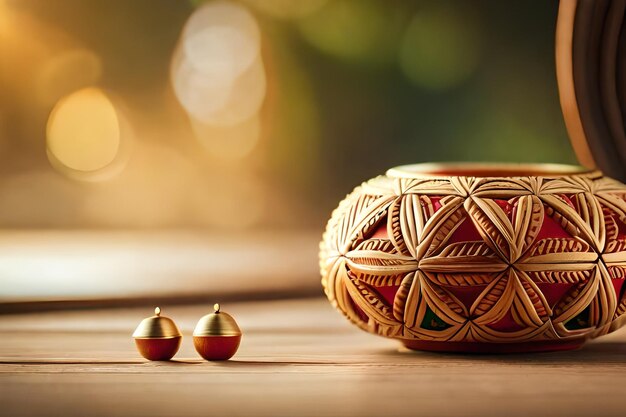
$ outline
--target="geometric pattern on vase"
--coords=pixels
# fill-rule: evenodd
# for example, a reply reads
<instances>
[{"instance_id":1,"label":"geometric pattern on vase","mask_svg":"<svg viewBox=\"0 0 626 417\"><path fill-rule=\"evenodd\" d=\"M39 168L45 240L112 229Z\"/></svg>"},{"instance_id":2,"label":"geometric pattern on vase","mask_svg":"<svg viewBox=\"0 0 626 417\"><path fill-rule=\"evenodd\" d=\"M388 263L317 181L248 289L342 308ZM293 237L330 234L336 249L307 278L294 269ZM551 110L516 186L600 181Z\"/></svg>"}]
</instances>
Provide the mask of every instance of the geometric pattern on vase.
<instances>
[{"instance_id":1,"label":"geometric pattern on vase","mask_svg":"<svg viewBox=\"0 0 626 417\"><path fill-rule=\"evenodd\" d=\"M580 340L596 337L620 327L626 312L624 281L626 274L626 186L595 171L579 174L555 176L486 177L456 176L401 178L380 176L359 186L341 202L329 221L320 246L320 265L324 290L331 303L359 327L373 333L406 341L414 340L444 342L503 343Z\"/></svg>"}]
</instances>

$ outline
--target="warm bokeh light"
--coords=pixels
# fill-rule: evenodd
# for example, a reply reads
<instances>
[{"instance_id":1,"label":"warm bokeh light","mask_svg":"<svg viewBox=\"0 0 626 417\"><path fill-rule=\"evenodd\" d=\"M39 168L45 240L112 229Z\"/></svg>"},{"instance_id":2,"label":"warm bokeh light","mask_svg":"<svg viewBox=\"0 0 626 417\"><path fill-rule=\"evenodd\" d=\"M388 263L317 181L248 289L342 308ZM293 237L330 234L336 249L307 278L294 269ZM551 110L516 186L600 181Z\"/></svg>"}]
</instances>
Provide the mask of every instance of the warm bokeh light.
<instances>
[{"instance_id":1,"label":"warm bokeh light","mask_svg":"<svg viewBox=\"0 0 626 417\"><path fill-rule=\"evenodd\" d=\"M266 81L264 68L260 56L260 32L255 19L246 9L239 5L222 0L205 4L193 13L185 25L172 65L172 81L177 98L188 113L194 118L204 123L223 125L237 124L253 116L259 109L265 96Z\"/></svg>"},{"instance_id":2,"label":"warm bokeh light","mask_svg":"<svg viewBox=\"0 0 626 417\"><path fill-rule=\"evenodd\" d=\"M467 79L476 69L479 63L481 51L481 37L478 23L475 16L462 5L455 7L445 4L431 1L426 5L416 12L407 29L400 49L399 58L400 67L411 82L420 87L432 90L443 90L454 87Z\"/></svg>"},{"instance_id":3,"label":"warm bokeh light","mask_svg":"<svg viewBox=\"0 0 626 417\"><path fill-rule=\"evenodd\" d=\"M5 2L5 0L0 0L0 27L2 27L6 24L8 20L7 15L7 6Z\"/></svg>"},{"instance_id":4,"label":"warm bokeh light","mask_svg":"<svg viewBox=\"0 0 626 417\"><path fill-rule=\"evenodd\" d=\"M0 223L9 228L196 228L213 230L284 228L321 230L329 212L354 185L394 165L433 160L514 160L532 162L575 162L562 121L554 75L554 20L558 7L552 2L521 2L511 9L497 0L469 3L459 0L386 1L382 0L213 0L114 2L96 1L0 0Z\"/></svg>"},{"instance_id":5,"label":"warm bokeh light","mask_svg":"<svg viewBox=\"0 0 626 417\"><path fill-rule=\"evenodd\" d=\"M472 2L461 0L228 0L136 1L0 0L0 290L25 300L37 294L42 297L118 297L177 294L184 279L202 279L187 295L224 288L253 293L265 276L276 276L276 260L282 256L293 263L308 259L288 288L297 288L315 272L315 248L329 213L354 186L397 165L440 160L475 160L575 163L562 119L554 70L554 24L559 2L516 2L514 8L500 0ZM295 240L309 252L295 260L284 256ZM239 279L243 270L254 284L250 286Z\"/></svg>"},{"instance_id":6,"label":"warm bokeh light","mask_svg":"<svg viewBox=\"0 0 626 417\"><path fill-rule=\"evenodd\" d=\"M174 91L178 100L185 110L196 118L203 120L210 119L213 113L223 108L230 97L233 80L229 77L221 77L214 74L210 75L197 71L189 60L181 53L177 52L173 60L171 77Z\"/></svg>"},{"instance_id":7,"label":"warm bokeh light","mask_svg":"<svg viewBox=\"0 0 626 417\"><path fill-rule=\"evenodd\" d=\"M199 118L199 119L211 124L218 125L231 125L238 124L254 116L260 110L265 98L267 85L266 76L263 64L259 59L240 76L233 83L227 100L222 107L211 113Z\"/></svg>"},{"instance_id":8,"label":"warm bokeh light","mask_svg":"<svg viewBox=\"0 0 626 417\"><path fill-rule=\"evenodd\" d=\"M221 0L207 3L195 11L190 17L185 25L181 38L184 54L194 68L201 73L233 78L245 71L250 66L259 54L260 44L260 32L255 19L246 9L234 3Z\"/></svg>"},{"instance_id":9,"label":"warm bokeh light","mask_svg":"<svg viewBox=\"0 0 626 417\"><path fill-rule=\"evenodd\" d=\"M220 125L212 125L193 120L191 121L193 130L198 140L207 150L211 155L225 159L240 159L249 155L258 143L261 131L261 124L259 116L255 116L238 124L228 126Z\"/></svg>"},{"instance_id":10,"label":"warm bokeh light","mask_svg":"<svg viewBox=\"0 0 626 417\"><path fill-rule=\"evenodd\" d=\"M0 224L9 225L14 228L45 228L50 226L48 219L63 218L68 226L79 226L81 216L77 215L76 204L78 198L78 182L68 181L66 177L57 174L51 170L33 170L33 171L7 177L0 180L0 200L3 208L0 212ZM41 202L33 198L33 196L43 196ZM48 217L42 217L43 212Z\"/></svg>"},{"instance_id":11,"label":"warm bokeh light","mask_svg":"<svg viewBox=\"0 0 626 417\"><path fill-rule=\"evenodd\" d=\"M37 76L36 85L36 92L38 100L44 105L49 105L53 104L60 98L76 90L90 86L98 82L102 73L102 64L100 59L93 51L82 48L76 48L62 51L54 55L43 64Z\"/></svg>"},{"instance_id":12,"label":"warm bokeh light","mask_svg":"<svg viewBox=\"0 0 626 417\"><path fill-rule=\"evenodd\" d=\"M155 227L159 225L175 225L177 220L186 217L188 195L197 192L198 186L194 182L199 177L198 168L192 164L173 147L162 144L136 140L133 145L132 156L124 166L123 175L114 176L107 181L100 184L98 189L84 194L80 211L84 217L98 223L128 227ZM150 131L151 137L157 137L156 133Z\"/></svg>"},{"instance_id":13,"label":"warm bokeh light","mask_svg":"<svg viewBox=\"0 0 626 417\"><path fill-rule=\"evenodd\" d=\"M9 30L9 24L11 20L9 14L11 13L9 7L7 3L7 0L0 0L0 35L2 35L8 28Z\"/></svg>"},{"instance_id":14,"label":"warm bokeh light","mask_svg":"<svg viewBox=\"0 0 626 417\"><path fill-rule=\"evenodd\" d=\"M244 230L259 224L266 214L271 217L272 213L266 213L268 201L270 196L268 188L258 176L250 174L242 175L234 166L222 168L221 178L207 179L202 182L198 192L191 196L190 205L193 209L192 214L204 224L217 229L234 230Z\"/></svg>"},{"instance_id":15,"label":"warm bokeh light","mask_svg":"<svg viewBox=\"0 0 626 417\"><path fill-rule=\"evenodd\" d=\"M95 88L85 88L70 95L59 101L50 115L47 126L47 148L49 157L55 161L72 170L90 172L102 169L113 162L120 148L121 133L119 120L114 105L104 92Z\"/></svg>"}]
</instances>

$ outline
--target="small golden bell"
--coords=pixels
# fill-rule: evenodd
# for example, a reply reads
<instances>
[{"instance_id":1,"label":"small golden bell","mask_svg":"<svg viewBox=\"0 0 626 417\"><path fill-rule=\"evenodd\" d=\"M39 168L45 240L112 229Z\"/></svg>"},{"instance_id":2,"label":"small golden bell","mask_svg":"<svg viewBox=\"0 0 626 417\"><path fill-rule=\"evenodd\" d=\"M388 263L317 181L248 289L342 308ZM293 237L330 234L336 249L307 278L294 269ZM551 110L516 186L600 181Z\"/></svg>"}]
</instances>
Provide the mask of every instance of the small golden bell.
<instances>
[{"instance_id":1,"label":"small golden bell","mask_svg":"<svg viewBox=\"0 0 626 417\"><path fill-rule=\"evenodd\" d=\"M242 337L242 333L235 320L232 316L227 313L220 311L220 304L215 304L213 313L208 314L202 317L197 324L193 333L194 346L199 354L205 359L211 361L228 360L237 352Z\"/></svg>"},{"instance_id":2,"label":"small golden bell","mask_svg":"<svg viewBox=\"0 0 626 417\"><path fill-rule=\"evenodd\" d=\"M144 319L138 326L132 336L140 353L145 358L154 361L170 360L177 352L181 346L182 335L173 320L167 317L161 315L161 308L155 307L155 315Z\"/></svg>"}]
</instances>

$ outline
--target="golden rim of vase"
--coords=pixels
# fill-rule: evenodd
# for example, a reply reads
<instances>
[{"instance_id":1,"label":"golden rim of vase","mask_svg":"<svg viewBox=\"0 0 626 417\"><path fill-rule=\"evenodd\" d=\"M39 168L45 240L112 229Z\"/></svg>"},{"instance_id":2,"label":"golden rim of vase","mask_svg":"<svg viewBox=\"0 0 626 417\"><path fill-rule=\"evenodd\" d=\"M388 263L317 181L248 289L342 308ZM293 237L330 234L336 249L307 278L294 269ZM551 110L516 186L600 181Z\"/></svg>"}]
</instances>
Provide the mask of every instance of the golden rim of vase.
<instances>
[{"instance_id":1,"label":"golden rim of vase","mask_svg":"<svg viewBox=\"0 0 626 417\"><path fill-rule=\"evenodd\" d=\"M489 178L539 177L556 178L574 175L590 174L597 171L578 165L543 163L501 163L479 162L443 162L439 163L423 163L398 166L387 170L386 175L393 178L407 178L411 179L422 178L476 177Z\"/></svg>"},{"instance_id":2,"label":"golden rim of vase","mask_svg":"<svg viewBox=\"0 0 626 417\"><path fill-rule=\"evenodd\" d=\"M159 307L155 307L155 315L144 319L140 323L131 337L138 339L147 339L158 338L162 339L171 338L182 337L182 334L172 319L161 315L161 311Z\"/></svg>"},{"instance_id":3,"label":"golden rim of vase","mask_svg":"<svg viewBox=\"0 0 626 417\"><path fill-rule=\"evenodd\" d=\"M198 322L194 330L193 335L195 337L212 336L240 336L242 333L234 318L227 313L221 311L219 304L215 304L213 313L208 314L202 317Z\"/></svg>"}]
</instances>

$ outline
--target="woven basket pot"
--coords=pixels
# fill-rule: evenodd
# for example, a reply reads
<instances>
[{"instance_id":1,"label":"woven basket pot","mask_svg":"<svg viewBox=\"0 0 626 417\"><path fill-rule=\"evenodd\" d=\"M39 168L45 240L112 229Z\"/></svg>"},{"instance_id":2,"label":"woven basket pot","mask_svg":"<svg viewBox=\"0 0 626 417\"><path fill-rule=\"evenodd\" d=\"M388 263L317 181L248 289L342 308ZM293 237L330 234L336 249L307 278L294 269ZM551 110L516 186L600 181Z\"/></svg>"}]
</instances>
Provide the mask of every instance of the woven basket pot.
<instances>
[{"instance_id":1,"label":"woven basket pot","mask_svg":"<svg viewBox=\"0 0 626 417\"><path fill-rule=\"evenodd\" d=\"M593 338L620 328L626 316L626 298L622 289L626 272L626 186L595 171L573 166L549 165L422 164L395 168L359 186L341 202L329 221L320 246L320 262L323 287L331 303L351 321L368 332L399 340L409 349L470 352L518 352L572 349Z\"/></svg>"}]
</instances>

